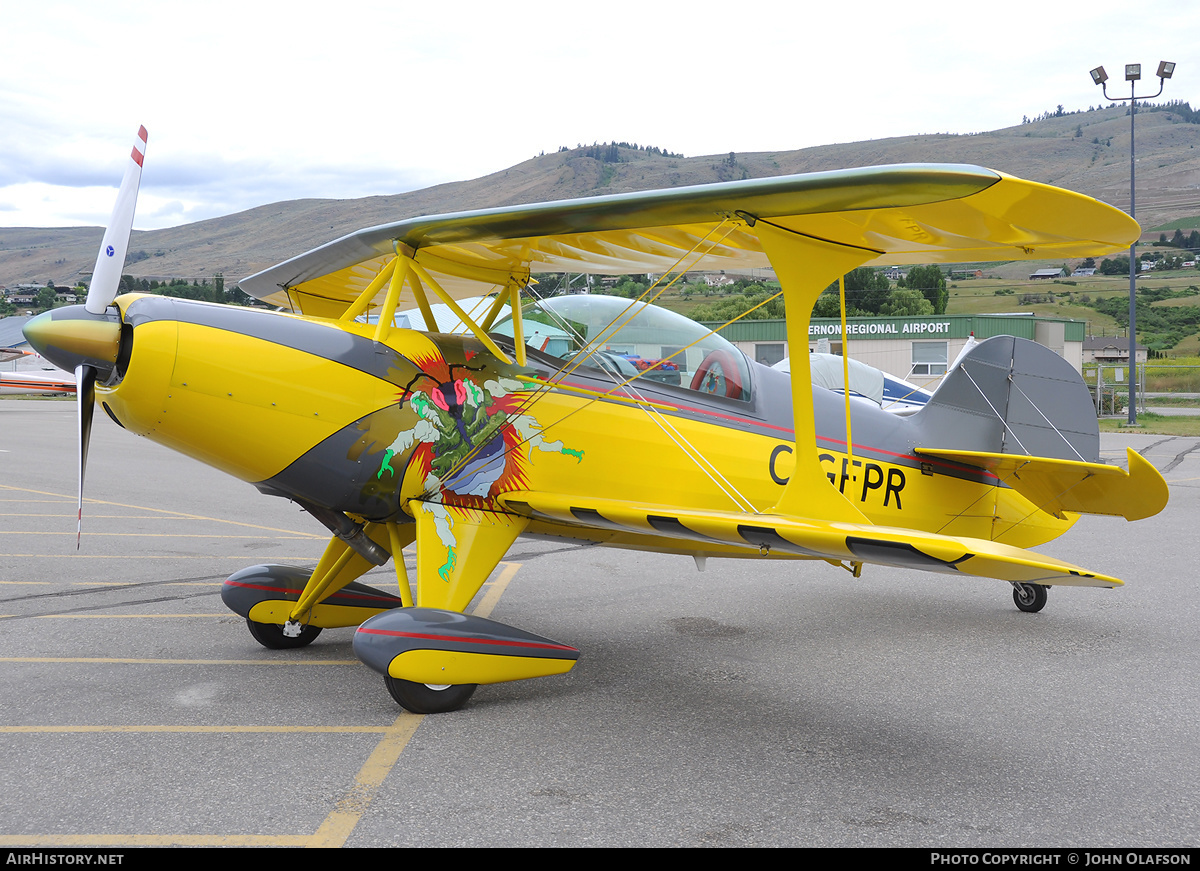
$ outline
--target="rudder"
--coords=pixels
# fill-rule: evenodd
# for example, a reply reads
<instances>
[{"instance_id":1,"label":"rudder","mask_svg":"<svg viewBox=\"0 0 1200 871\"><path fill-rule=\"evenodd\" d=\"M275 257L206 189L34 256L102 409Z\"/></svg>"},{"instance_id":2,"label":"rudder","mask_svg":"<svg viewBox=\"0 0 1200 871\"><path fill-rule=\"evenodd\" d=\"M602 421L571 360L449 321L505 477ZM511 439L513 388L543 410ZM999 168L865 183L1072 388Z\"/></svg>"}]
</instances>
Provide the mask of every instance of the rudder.
<instances>
[{"instance_id":1,"label":"rudder","mask_svg":"<svg viewBox=\"0 0 1200 871\"><path fill-rule=\"evenodd\" d=\"M1099 463L1099 428L1091 396L1079 373L1057 353L1035 342L1011 336L997 336L979 343L949 372L926 406L913 416L914 426L926 436L925 442L942 448L1043 457L1092 463Z\"/></svg>"}]
</instances>

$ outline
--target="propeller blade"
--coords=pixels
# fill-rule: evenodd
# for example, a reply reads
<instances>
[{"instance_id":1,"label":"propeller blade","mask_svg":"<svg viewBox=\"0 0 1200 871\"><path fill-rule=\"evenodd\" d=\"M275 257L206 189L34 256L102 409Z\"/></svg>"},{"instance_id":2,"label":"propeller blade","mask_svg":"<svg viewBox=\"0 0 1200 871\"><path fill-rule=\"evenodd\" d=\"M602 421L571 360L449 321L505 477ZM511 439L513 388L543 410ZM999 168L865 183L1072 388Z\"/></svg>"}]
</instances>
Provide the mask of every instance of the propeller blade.
<instances>
[{"instance_id":1,"label":"propeller blade","mask_svg":"<svg viewBox=\"0 0 1200 871\"><path fill-rule=\"evenodd\" d=\"M96 371L92 366L81 364L75 370L77 388L78 441L79 445L78 468L77 550L80 549L82 521L83 492L86 462L90 439L95 398Z\"/></svg>"},{"instance_id":2,"label":"propeller blade","mask_svg":"<svg viewBox=\"0 0 1200 871\"><path fill-rule=\"evenodd\" d=\"M116 297L126 256L133 222L147 139L146 127L141 126L138 133L98 255L85 305L87 311L93 314L102 314Z\"/></svg>"}]
</instances>

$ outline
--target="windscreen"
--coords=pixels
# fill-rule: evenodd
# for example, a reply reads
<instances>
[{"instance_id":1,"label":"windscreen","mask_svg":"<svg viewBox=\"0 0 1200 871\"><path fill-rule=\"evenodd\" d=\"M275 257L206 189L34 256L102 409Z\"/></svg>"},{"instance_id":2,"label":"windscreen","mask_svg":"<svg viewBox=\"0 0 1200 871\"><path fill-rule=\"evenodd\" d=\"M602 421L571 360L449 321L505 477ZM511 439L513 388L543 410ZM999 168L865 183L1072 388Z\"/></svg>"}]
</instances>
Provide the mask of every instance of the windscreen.
<instances>
[{"instance_id":1,"label":"windscreen","mask_svg":"<svg viewBox=\"0 0 1200 871\"><path fill-rule=\"evenodd\" d=\"M740 400L750 399L749 367L744 355L731 343L683 315L652 305L604 295L582 294L554 297L523 308L524 332L527 346L562 361L600 368L626 379L639 374L646 379ZM514 335L510 318L497 325L495 331L508 336Z\"/></svg>"}]
</instances>

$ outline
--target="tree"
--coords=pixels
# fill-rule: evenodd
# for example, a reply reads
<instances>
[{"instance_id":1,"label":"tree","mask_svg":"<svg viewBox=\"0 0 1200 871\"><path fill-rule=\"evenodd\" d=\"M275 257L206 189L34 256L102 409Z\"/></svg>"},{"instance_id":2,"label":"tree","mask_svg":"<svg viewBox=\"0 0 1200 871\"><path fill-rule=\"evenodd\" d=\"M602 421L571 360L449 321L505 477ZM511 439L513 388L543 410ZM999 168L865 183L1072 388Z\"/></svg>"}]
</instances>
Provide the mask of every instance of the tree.
<instances>
[{"instance_id":1,"label":"tree","mask_svg":"<svg viewBox=\"0 0 1200 871\"><path fill-rule=\"evenodd\" d=\"M1129 273L1129 258L1126 256L1119 256L1115 258L1105 258L1101 263L1099 269L1100 273L1106 275L1120 275Z\"/></svg>"},{"instance_id":2,"label":"tree","mask_svg":"<svg viewBox=\"0 0 1200 871\"><path fill-rule=\"evenodd\" d=\"M228 293L227 299L230 304L246 306L251 304L254 301L253 298L241 290L239 286L234 286Z\"/></svg>"},{"instance_id":3,"label":"tree","mask_svg":"<svg viewBox=\"0 0 1200 871\"><path fill-rule=\"evenodd\" d=\"M935 265L913 267L909 272L906 279L907 288L918 290L923 294L933 307L933 314L944 314L948 303L948 291L945 279L939 267Z\"/></svg>"},{"instance_id":4,"label":"tree","mask_svg":"<svg viewBox=\"0 0 1200 871\"><path fill-rule=\"evenodd\" d=\"M891 291L890 281L880 271L866 267L860 267L847 274L844 279L846 294L847 311L854 309L862 314L877 315L882 305L887 301ZM835 297L838 289L836 284L832 286Z\"/></svg>"},{"instance_id":5,"label":"tree","mask_svg":"<svg viewBox=\"0 0 1200 871\"><path fill-rule=\"evenodd\" d=\"M913 289L898 289L891 293L888 301L882 305L879 313L888 316L912 316L931 315L935 313L933 306L929 301L920 291Z\"/></svg>"},{"instance_id":6,"label":"tree","mask_svg":"<svg viewBox=\"0 0 1200 871\"><path fill-rule=\"evenodd\" d=\"M771 297L777 291L770 289L761 294L749 296L737 295L721 300L709 305L696 306L688 315L696 321L725 322L733 320ZM786 316L783 299L781 296L746 315L747 319L753 320L766 319L781 319Z\"/></svg>"},{"instance_id":7,"label":"tree","mask_svg":"<svg viewBox=\"0 0 1200 871\"><path fill-rule=\"evenodd\" d=\"M613 295L620 296L632 299L639 297L647 290L647 285L643 282L635 281L631 276L623 276L618 282L614 284L611 290Z\"/></svg>"},{"instance_id":8,"label":"tree","mask_svg":"<svg viewBox=\"0 0 1200 871\"><path fill-rule=\"evenodd\" d=\"M818 298L813 309L812 316L819 318L840 318L840 302L838 289L835 283L831 288L827 288ZM852 311L848 306L847 313L850 317Z\"/></svg>"}]
</instances>

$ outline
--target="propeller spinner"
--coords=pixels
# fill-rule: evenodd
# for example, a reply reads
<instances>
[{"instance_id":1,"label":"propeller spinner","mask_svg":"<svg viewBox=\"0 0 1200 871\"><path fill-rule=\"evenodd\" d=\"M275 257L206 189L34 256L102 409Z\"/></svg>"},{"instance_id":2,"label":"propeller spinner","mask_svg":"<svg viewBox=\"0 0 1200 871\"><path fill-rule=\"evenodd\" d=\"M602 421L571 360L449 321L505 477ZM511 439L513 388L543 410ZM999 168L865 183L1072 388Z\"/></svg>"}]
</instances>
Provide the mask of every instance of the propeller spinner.
<instances>
[{"instance_id":1,"label":"propeller spinner","mask_svg":"<svg viewBox=\"0 0 1200 871\"><path fill-rule=\"evenodd\" d=\"M108 309L117 295L133 222L147 139L147 130L140 126L97 259L85 304L48 311L29 321L23 331L31 346L58 367L75 373L77 382L78 452L78 507L77 550L81 540L83 486L95 399L95 385L112 379L116 370L121 336L120 315Z\"/></svg>"}]
</instances>

